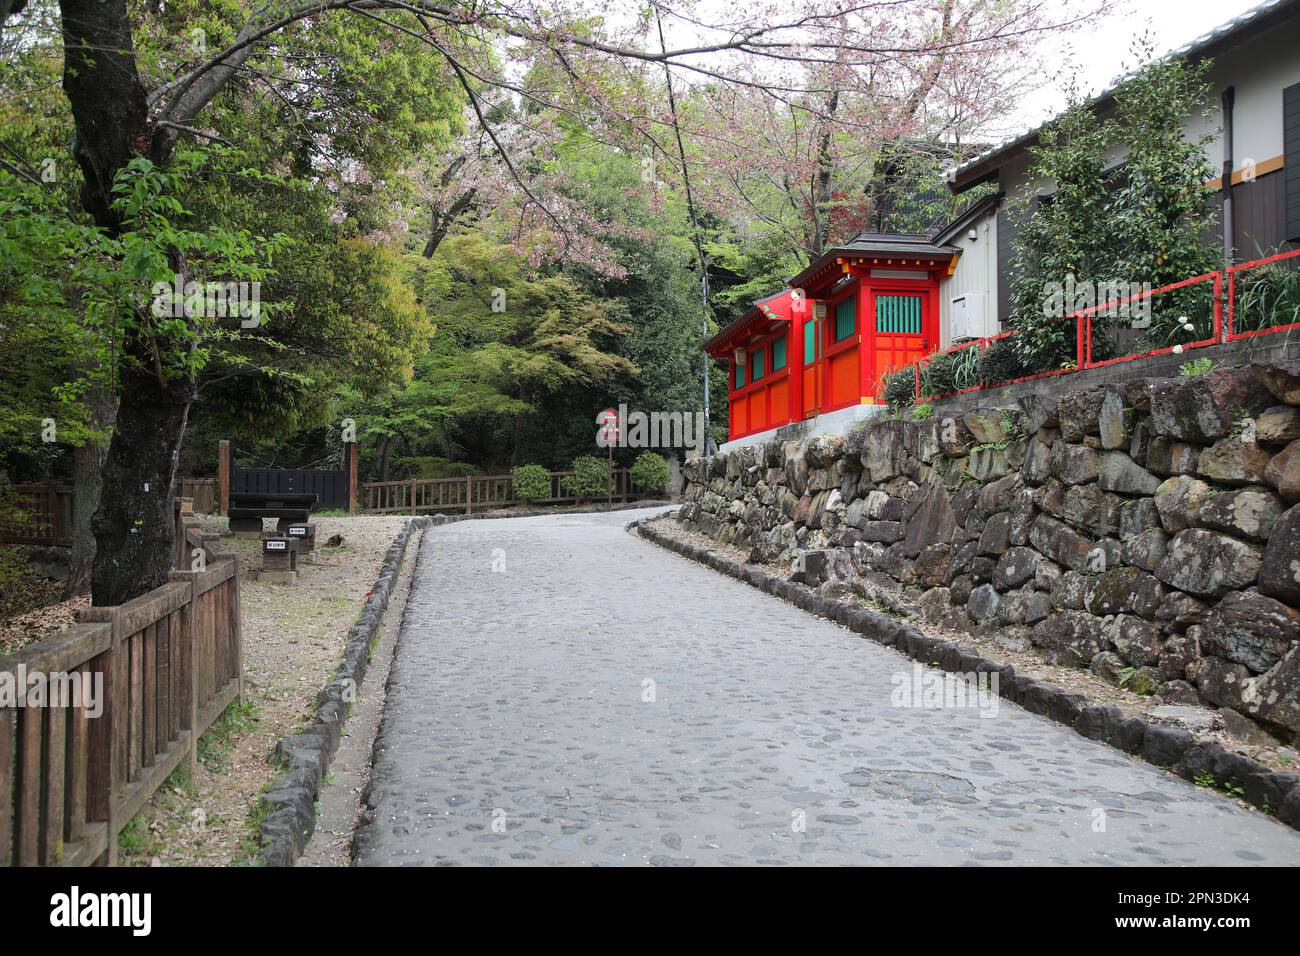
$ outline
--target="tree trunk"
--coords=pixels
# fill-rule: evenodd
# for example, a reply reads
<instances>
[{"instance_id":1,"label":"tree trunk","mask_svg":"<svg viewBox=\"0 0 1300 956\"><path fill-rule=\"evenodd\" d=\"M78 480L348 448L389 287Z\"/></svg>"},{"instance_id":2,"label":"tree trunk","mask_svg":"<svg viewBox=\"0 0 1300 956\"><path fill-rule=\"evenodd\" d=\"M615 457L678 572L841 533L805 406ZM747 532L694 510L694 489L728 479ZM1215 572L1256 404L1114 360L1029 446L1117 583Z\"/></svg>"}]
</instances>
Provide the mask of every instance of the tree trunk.
<instances>
[{"instance_id":1,"label":"tree trunk","mask_svg":"<svg viewBox=\"0 0 1300 956\"><path fill-rule=\"evenodd\" d=\"M121 227L119 218L111 209L113 177L136 156L149 154L152 146L145 92L138 76L130 21L126 9L126 0L60 0L65 58L63 85L76 127L75 154L83 173L82 206L98 225L114 232Z\"/></svg>"},{"instance_id":2,"label":"tree trunk","mask_svg":"<svg viewBox=\"0 0 1300 956\"><path fill-rule=\"evenodd\" d=\"M873 164L873 172L871 181L868 187L869 202L868 227L871 231L884 232L888 218L887 209L894 194L896 168L891 162L894 143L884 141Z\"/></svg>"},{"instance_id":3,"label":"tree trunk","mask_svg":"<svg viewBox=\"0 0 1300 956\"><path fill-rule=\"evenodd\" d=\"M519 412L514 415L513 427L511 461L512 468L520 465L520 453L522 440L524 421L524 412Z\"/></svg>"},{"instance_id":4,"label":"tree trunk","mask_svg":"<svg viewBox=\"0 0 1300 956\"><path fill-rule=\"evenodd\" d=\"M440 177L441 190L430 205L431 215L430 234L422 253L424 258L432 258L441 243L456 220L469 209L477 194L477 187L470 187L449 203L445 211L441 208L443 196L457 173L467 161L467 157L462 154L454 159L444 170Z\"/></svg>"},{"instance_id":5,"label":"tree trunk","mask_svg":"<svg viewBox=\"0 0 1300 956\"><path fill-rule=\"evenodd\" d=\"M526 412L518 412L514 415L513 424L511 462L511 468L521 465L520 456ZM521 401L526 403L528 399L528 393L526 388L521 386L519 396Z\"/></svg>"},{"instance_id":6,"label":"tree trunk","mask_svg":"<svg viewBox=\"0 0 1300 956\"><path fill-rule=\"evenodd\" d=\"M164 583L175 562L173 487L180 446L195 389L192 381L174 380L164 386L144 367L124 369L116 426L103 471L104 493L92 520L97 552L92 579L92 603L98 606L120 604Z\"/></svg>"},{"instance_id":7,"label":"tree trunk","mask_svg":"<svg viewBox=\"0 0 1300 956\"><path fill-rule=\"evenodd\" d=\"M447 212L443 213L435 206L431 211L430 234L422 253L423 258L432 258L440 244L445 238L453 224L471 205L477 193L477 188L471 188L457 198L450 206Z\"/></svg>"},{"instance_id":8,"label":"tree trunk","mask_svg":"<svg viewBox=\"0 0 1300 956\"><path fill-rule=\"evenodd\" d=\"M97 555L91 577L92 602L99 606L121 604L165 582L174 562L174 523L172 485L189 408L196 391L192 378L166 379L149 343L134 337L123 343L116 425L104 463L99 504L91 520ZM114 235L121 229L120 219L111 207L114 178L135 156L147 156L157 163L166 162L167 139L155 137L148 115L145 92L137 72L131 24L125 0L60 0L65 58L63 83L76 127L75 154L84 176L81 204L97 225ZM185 272L183 261L174 263L179 273Z\"/></svg>"},{"instance_id":9,"label":"tree trunk","mask_svg":"<svg viewBox=\"0 0 1300 956\"><path fill-rule=\"evenodd\" d=\"M826 104L826 117L818 146L817 170L812 205L812 235L811 250L814 259L824 252L829 238L831 223L831 207L833 194L834 150L834 130L833 121L839 104L839 93L836 89L829 94Z\"/></svg>"},{"instance_id":10,"label":"tree trunk","mask_svg":"<svg viewBox=\"0 0 1300 956\"><path fill-rule=\"evenodd\" d=\"M64 597L69 598L85 593L90 589L96 546L91 520L99 504L109 440L107 436L99 440L90 440L74 450L73 467L72 542L70 572L65 587ZM95 385L88 390L85 397L90 409L91 427L98 432L105 432L112 427L117 409L116 395L106 385Z\"/></svg>"},{"instance_id":11,"label":"tree trunk","mask_svg":"<svg viewBox=\"0 0 1300 956\"><path fill-rule=\"evenodd\" d=\"M378 481L385 482L389 480L389 456L391 444L390 436L382 435L378 437L377 450L377 461Z\"/></svg>"}]
</instances>

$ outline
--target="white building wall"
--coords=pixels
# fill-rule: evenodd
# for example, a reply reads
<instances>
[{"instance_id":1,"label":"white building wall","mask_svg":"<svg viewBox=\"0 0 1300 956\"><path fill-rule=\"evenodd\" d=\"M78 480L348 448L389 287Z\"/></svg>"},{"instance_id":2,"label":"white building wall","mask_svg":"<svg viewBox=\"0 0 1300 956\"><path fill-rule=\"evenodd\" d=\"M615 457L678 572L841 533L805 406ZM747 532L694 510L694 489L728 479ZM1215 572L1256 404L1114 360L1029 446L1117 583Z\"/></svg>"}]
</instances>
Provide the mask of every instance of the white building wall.
<instances>
[{"instance_id":1,"label":"white building wall","mask_svg":"<svg viewBox=\"0 0 1300 956\"><path fill-rule=\"evenodd\" d=\"M1214 60L1207 78L1211 85L1209 117L1194 117L1185 125L1189 135L1213 134L1206 153L1217 170L1221 168L1223 158L1222 135L1221 94L1227 86L1235 87L1233 170L1241 171L1247 158L1260 163L1283 155L1283 89L1300 81L1300 39L1288 33L1286 24L1244 45L1229 50Z\"/></svg>"},{"instance_id":2,"label":"white building wall","mask_svg":"<svg viewBox=\"0 0 1300 956\"><path fill-rule=\"evenodd\" d=\"M941 278L939 285L939 311L940 349L948 348L953 342L951 322L952 316L952 298L969 293L984 293L985 335L999 332L997 293L997 217L992 210L986 213L951 240L950 244L961 250L953 275ZM972 228L977 236L973 241L969 237Z\"/></svg>"}]
</instances>

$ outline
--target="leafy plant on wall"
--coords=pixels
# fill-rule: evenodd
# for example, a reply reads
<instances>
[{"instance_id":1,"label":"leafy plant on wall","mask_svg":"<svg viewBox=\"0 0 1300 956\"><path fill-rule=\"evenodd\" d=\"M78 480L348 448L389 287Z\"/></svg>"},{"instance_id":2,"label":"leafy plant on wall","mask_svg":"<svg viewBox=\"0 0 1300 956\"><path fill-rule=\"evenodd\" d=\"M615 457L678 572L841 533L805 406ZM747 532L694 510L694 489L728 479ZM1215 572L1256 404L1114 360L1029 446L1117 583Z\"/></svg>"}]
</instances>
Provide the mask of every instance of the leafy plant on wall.
<instances>
[{"instance_id":1,"label":"leafy plant on wall","mask_svg":"<svg viewBox=\"0 0 1300 956\"><path fill-rule=\"evenodd\" d=\"M1217 173L1206 152L1217 132L1211 122L1206 122L1207 132L1188 138L1183 129L1189 116L1212 120L1210 87L1205 78L1210 62L1190 64L1180 57L1152 62L1116 92L1116 123L1127 149L1123 169L1123 183L1113 199L1110 215L1117 242L1113 253L1114 273L1125 283L1149 283L1153 290L1216 269L1220 264L1220 253L1210 241L1218 214L1204 185ZM1208 338L1212 331L1212 285L1206 282L1152 297L1151 329L1144 344L1159 346ZM1146 38L1134 49L1147 57L1153 48ZM1182 317L1187 316L1193 328L1185 331Z\"/></svg>"},{"instance_id":2,"label":"leafy plant on wall","mask_svg":"<svg viewBox=\"0 0 1300 956\"><path fill-rule=\"evenodd\" d=\"M1074 322L1053 313L1048 287L1071 276L1078 280L1102 278L1108 270L1108 257L1119 241L1109 218L1109 189L1103 157L1113 139L1113 125L1099 120L1087 104L1078 100L1041 135L1038 145L1032 148L1031 180L1046 180L1055 190L1048 196L1027 195L1012 203L1011 215L1017 220L1011 278L1012 323L1018 330L1013 347L1024 366L1041 371L1057 366L1074 352Z\"/></svg>"}]
</instances>

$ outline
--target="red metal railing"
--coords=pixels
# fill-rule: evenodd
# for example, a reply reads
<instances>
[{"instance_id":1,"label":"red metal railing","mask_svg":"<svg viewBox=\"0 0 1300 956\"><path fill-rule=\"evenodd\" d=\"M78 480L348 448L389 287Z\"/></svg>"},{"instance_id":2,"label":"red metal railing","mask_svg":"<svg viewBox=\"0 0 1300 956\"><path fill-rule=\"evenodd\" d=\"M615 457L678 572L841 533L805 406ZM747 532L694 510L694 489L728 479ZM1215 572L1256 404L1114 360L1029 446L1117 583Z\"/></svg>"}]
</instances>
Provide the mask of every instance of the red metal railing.
<instances>
[{"instance_id":1,"label":"red metal railing","mask_svg":"<svg viewBox=\"0 0 1300 956\"><path fill-rule=\"evenodd\" d=\"M1007 386L1037 379L1167 354L1180 354L1188 350L1276 333L1300 330L1300 248L1231 266L1179 281L1159 288L1112 300L1071 314L1076 324L1075 365L1006 380L981 384L936 395L922 395L921 368L937 356L952 354L971 348L986 350L994 343L1015 334L1015 328L993 336L977 339L931 354L913 366L916 402L927 402L976 391ZM1212 322L1209 335L1195 340L1103 359L1096 359L1094 317L1105 311L1113 311L1143 300L1149 300L1203 284L1210 285ZM1287 291L1273 287L1279 295L1269 307L1271 313L1257 318L1271 322L1278 317L1273 311L1293 320L1238 330L1242 300L1249 297L1242 292L1244 273L1256 282L1267 282L1258 271L1284 262L1299 268L1288 274L1283 267L1275 273L1283 283L1293 281L1294 287Z\"/></svg>"},{"instance_id":2,"label":"red metal railing","mask_svg":"<svg viewBox=\"0 0 1300 956\"><path fill-rule=\"evenodd\" d=\"M1165 354L1178 354L1186 350L1221 343L1223 339L1223 271L1214 271L1154 289L1104 303L1073 313L1076 320L1076 371ZM1145 301L1149 303L1157 297L1202 284L1212 283L1212 333L1209 337L1186 343L1178 343L1129 355L1118 356L1103 360L1094 359L1094 316L1105 311L1115 312L1135 302Z\"/></svg>"},{"instance_id":3,"label":"red metal railing","mask_svg":"<svg viewBox=\"0 0 1300 956\"><path fill-rule=\"evenodd\" d=\"M1262 335L1294 330L1300 327L1300 315L1296 316L1297 321L1252 330L1238 331L1236 327L1237 292L1237 276L1255 269L1260 269L1285 261L1300 266L1300 249L1258 259L1227 268L1228 298L1227 323L1227 341L1240 340Z\"/></svg>"}]
</instances>

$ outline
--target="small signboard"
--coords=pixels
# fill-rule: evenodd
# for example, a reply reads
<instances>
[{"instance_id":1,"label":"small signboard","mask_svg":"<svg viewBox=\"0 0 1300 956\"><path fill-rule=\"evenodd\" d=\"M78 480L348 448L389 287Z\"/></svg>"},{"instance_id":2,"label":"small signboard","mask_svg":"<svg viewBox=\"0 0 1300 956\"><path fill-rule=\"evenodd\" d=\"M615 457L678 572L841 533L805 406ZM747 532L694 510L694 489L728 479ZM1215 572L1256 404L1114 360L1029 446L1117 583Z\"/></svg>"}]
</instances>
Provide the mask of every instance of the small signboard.
<instances>
[{"instance_id":1,"label":"small signboard","mask_svg":"<svg viewBox=\"0 0 1300 956\"><path fill-rule=\"evenodd\" d=\"M599 414L598 421L602 430L602 436L606 443L616 442L620 433L620 425L618 411L610 407Z\"/></svg>"}]
</instances>

